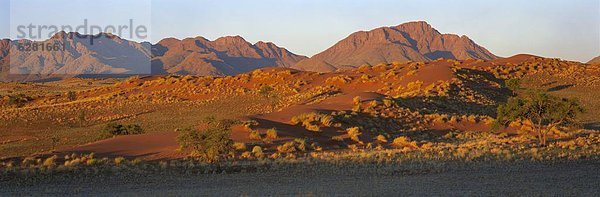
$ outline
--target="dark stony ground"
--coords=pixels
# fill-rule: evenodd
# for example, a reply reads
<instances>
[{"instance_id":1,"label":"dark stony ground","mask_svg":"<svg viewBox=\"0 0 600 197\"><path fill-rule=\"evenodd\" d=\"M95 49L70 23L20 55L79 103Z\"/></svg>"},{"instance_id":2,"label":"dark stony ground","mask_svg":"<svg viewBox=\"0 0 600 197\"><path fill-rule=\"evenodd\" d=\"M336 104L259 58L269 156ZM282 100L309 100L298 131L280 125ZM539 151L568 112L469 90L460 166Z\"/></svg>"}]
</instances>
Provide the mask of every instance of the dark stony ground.
<instances>
[{"instance_id":1,"label":"dark stony ground","mask_svg":"<svg viewBox=\"0 0 600 197\"><path fill-rule=\"evenodd\" d=\"M4 177L0 183L0 196L21 196L26 195L41 196L61 196L70 195L87 196L91 195L108 196L122 195L129 196L241 196L290 195L343 196L396 196L400 195L435 196L594 196L600 195L600 161L591 160L553 163L539 162L493 163L470 164L466 166L453 166L414 168L407 170L395 170L378 166L340 169L333 166L328 167L279 169L263 172L224 174L206 174L196 175L176 173L162 173L134 174L126 173L92 176L49 176L41 178L23 177Z\"/></svg>"}]
</instances>

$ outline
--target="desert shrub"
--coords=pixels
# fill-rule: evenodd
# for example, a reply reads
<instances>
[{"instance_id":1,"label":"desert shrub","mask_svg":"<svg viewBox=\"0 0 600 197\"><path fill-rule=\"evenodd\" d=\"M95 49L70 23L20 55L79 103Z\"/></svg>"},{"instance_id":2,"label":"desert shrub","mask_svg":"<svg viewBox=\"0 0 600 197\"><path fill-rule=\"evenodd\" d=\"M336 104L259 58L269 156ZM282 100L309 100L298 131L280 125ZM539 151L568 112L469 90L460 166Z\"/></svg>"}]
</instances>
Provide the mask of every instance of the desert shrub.
<instances>
[{"instance_id":1,"label":"desert shrub","mask_svg":"<svg viewBox=\"0 0 600 197\"><path fill-rule=\"evenodd\" d=\"M52 150L55 150L60 140L59 136L55 135L54 134L51 138L50 136L50 139L52 143Z\"/></svg>"},{"instance_id":2,"label":"desert shrub","mask_svg":"<svg viewBox=\"0 0 600 197\"><path fill-rule=\"evenodd\" d=\"M48 158L44 160L43 164L41 164L45 167L51 167L55 165L57 157L56 155L53 156Z\"/></svg>"},{"instance_id":3,"label":"desert shrub","mask_svg":"<svg viewBox=\"0 0 600 197\"><path fill-rule=\"evenodd\" d=\"M90 166L98 164L98 160L94 158L89 158L91 159L88 159L84 162L86 162L86 165Z\"/></svg>"},{"instance_id":4,"label":"desert shrub","mask_svg":"<svg viewBox=\"0 0 600 197\"><path fill-rule=\"evenodd\" d=\"M306 124L304 125L307 130L316 132L320 132L321 130L319 126L318 125Z\"/></svg>"},{"instance_id":5,"label":"desert shrub","mask_svg":"<svg viewBox=\"0 0 600 197\"><path fill-rule=\"evenodd\" d=\"M212 127L223 128L221 129L229 130L231 126L242 123L238 120L230 119L222 119L218 120L213 120L213 122L208 126ZM209 119L208 121L210 121Z\"/></svg>"},{"instance_id":6,"label":"desert shrub","mask_svg":"<svg viewBox=\"0 0 600 197\"><path fill-rule=\"evenodd\" d=\"M307 142L306 139L303 139L297 138L292 141L287 142L281 145L276 148L279 153L292 153L298 151L304 151L308 150ZM316 143L315 146L317 146Z\"/></svg>"},{"instance_id":7,"label":"desert shrub","mask_svg":"<svg viewBox=\"0 0 600 197\"><path fill-rule=\"evenodd\" d=\"M264 157L264 154L262 148L259 146L254 146L252 150L252 154L253 153L255 157L260 158Z\"/></svg>"},{"instance_id":8,"label":"desert shrub","mask_svg":"<svg viewBox=\"0 0 600 197\"><path fill-rule=\"evenodd\" d=\"M520 86L521 83L519 79L514 78L512 79L505 80L505 84L504 82L505 87L514 92L516 92L520 90L521 89Z\"/></svg>"},{"instance_id":9,"label":"desert shrub","mask_svg":"<svg viewBox=\"0 0 600 197\"><path fill-rule=\"evenodd\" d=\"M245 143L238 142L234 142L232 146L235 150L242 151L246 150L247 148Z\"/></svg>"},{"instance_id":10,"label":"desert shrub","mask_svg":"<svg viewBox=\"0 0 600 197\"><path fill-rule=\"evenodd\" d=\"M244 152L240 155L242 158L250 158L252 154L250 151L246 151Z\"/></svg>"},{"instance_id":11,"label":"desert shrub","mask_svg":"<svg viewBox=\"0 0 600 197\"><path fill-rule=\"evenodd\" d=\"M107 124L106 124L102 131L102 133L107 134L110 136L119 135L124 132L125 129L124 129L123 125L122 125L115 123L109 123Z\"/></svg>"},{"instance_id":12,"label":"desert shrub","mask_svg":"<svg viewBox=\"0 0 600 197\"><path fill-rule=\"evenodd\" d=\"M276 139L278 136L278 131L274 128L270 128L272 129L268 129L266 135L267 138L270 139Z\"/></svg>"},{"instance_id":13,"label":"desert shrub","mask_svg":"<svg viewBox=\"0 0 600 197\"><path fill-rule=\"evenodd\" d=\"M392 143L393 146L395 146L399 148L405 147L412 148L418 148L418 144L417 146L416 142L412 141L406 137L401 136L396 138L395 138Z\"/></svg>"},{"instance_id":14,"label":"desert shrub","mask_svg":"<svg viewBox=\"0 0 600 197\"><path fill-rule=\"evenodd\" d=\"M361 97L359 96L357 96L353 98L353 106L354 106L352 110L357 112L360 111L361 107L360 104L361 106Z\"/></svg>"},{"instance_id":15,"label":"desert shrub","mask_svg":"<svg viewBox=\"0 0 600 197\"><path fill-rule=\"evenodd\" d=\"M362 74L360 78L362 81L366 81L365 82L370 80L372 77L370 75L364 74L363 75Z\"/></svg>"},{"instance_id":16,"label":"desert shrub","mask_svg":"<svg viewBox=\"0 0 600 197\"><path fill-rule=\"evenodd\" d=\"M29 102L33 100L31 97L24 94L18 94L16 95L8 96L8 104L11 105L18 107L22 107Z\"/></svg>"},{"instance_id":17,"label":"desert shrub","mask_svg":"<svg viewBox=\"0 0 600 197\"><path fill-rule=\"evenodd\" d=\"M343 135L339 135L337 136L333 136L331 139L335 141L344 141L344 139Z\"/></svg>"},{"instance_id":18,"label":"desert shrub","mask_svg":"<svg viewBox=\"0 0 600 197\"><path fill-rule=\"evenodd\" d=\"M361 142L359 138L360 134L361 136L362 134L359 129L358 127L351 127L353 128L348 128L346 131L350 139L357 142Z\"/></svg>"},{"instance_id":19,"label":"desert shrub","mask_svg":"<svg viewBox=\"0 0 600 197\"><path fill-rule=\"evenodd\" d=\"M199 130L189 128L182 130L178 137L177 136L177 141L181 148L187 148L192 149L191 156L199 157L209 162L219 161L218 160L219 155L226 153L230 151L233 143L229 137L230 133L229 129L218 127L211 127L200 132Z\"/></svg>"},{"instance_id":20,"label":"desert shrub","mask_svg":"<svg viewBox=\"0 0 600 197\"><path fill-rule=\"evenodd\" d=\"M270 86L266 85L264 85L260 87L258 91L259 94L266 97L270 97L272 92L274 91L274 88Z\"/></svg>"},{"instance_id":21,"label":"desert shrub","mask_svg":"<svg viewBox=\"0 0 600 197\"><path fill-rule=\"evenodd\" d=\"M307 130L312 131L318 132L321 131L320 126L328 127L335 126L335 120L332 116L328 114L314 113L305 113L292 117L292 118L290 122L292 125L297 125L301 123Z\"/></svg>"},{"instance_id":22,"label":"desert shrub","mask_svg":"<svg viewBox=\"0 0 600 197\"><path fill-rule=\"evenodd\" d=\"M378 105L377 101L373 100L373 101L368 102L365 107L365 109L363 109L363 111L368 113L375 112L375 107L379 106Z\"/></svg>"},{"instance_id":23,"label":"desert shrub","mask_svg":"<svg viewBox=\"0 0 600 197\"><path fill-rule=\"evenodd\" d=\"M75 92L74 91L70 91L67 93L67 97L69 101L75 101L77 98L77 96Z\"/></svg>"},{"instance_id":24,"label":"desert shrub","mask_svg":"<svg viewBox=\"0 0 600 197\"><path fill-rule=\"evenodd\" d=\"M394 101L390 99L384 99L383 102L385 107L389 108L393 106L392 105L394 104Z\"/></svg>"},{"instance_id":25,"label":"desert shrub","mask_svg":"<svg viewBox=\"0 0 600 197\"><path fill-rule=\"evenodd\" d=\"M82 111L79 112L78 119L80 126L81 126L85 125L86 121L86 112L82 110Z\"/></svg>"},{"instance_id":26,"label":"desert shrub","mask_svg":"<svg viewBox=\"0 0 600 197\"><path fill-rule=\"evenodd\" d=\"M360 73L362 73L367 72L371 70L371 65L368 64L364 64L362 65L356 70Z\"/></svg>"},{"instance_id":27,"label":"desert shrub","mask_svg":"<svg viewBox=\"0 0 600 197\"><path fill-rule=\"evenodd\" d=\"M334 122L334 120L333 116L326 114L319 114L318 117L319 120L322 125L326 127L330 127L333 126Z\"/></svg>"},{"instance_id":28,"label":"desert shrub","mask_svg":"<svg viewBox=\"0 0 600 197\"><path fill-rule=\"evenodd\" d=\"M249 134L249 139L254 140L261 140L262 138L260 132L257 130L251 130Z\"/></svg>"},{"instance_id":29,"label":"desert shrub","mask_svg":"<svg viewBox=\"0 0 600 197\"><path fill-rule=\"evenodd\" d=\"M135 124L130 124L132 125L126 125L125 128L126 135L132 135L141 134L143 133L143 129L139 125Z\"/></svg>"},{"instance_id":30,"label":"desert shrub","mask_svg":"<svg viewBox=\"0 0 600 197\"><path fill-rule=\"evenodd\" d=\"M383 143L387 142L387 138L386 137L382 135L378 135L376 138L377 141Z\"/></svg>"},{"instance_id":31,"label":"desert shrub","mask_svg":"<svg viewBox=\"0 0 600 197\"><path fill-rule=\"evenodd\" d=\"M212 115L204 117L203 122L209 124L214 124L216 121L216 117Z\"/></svg>"},{"instance_id":32,"label":"desert shrub","mask_svg":"<svg viewBox=\"0 0 600 197\"><path fill-rule=\"evenodd\" d=\"M105 125L101 132L108 136L127 135L135 135L144 133L143 129L138 125L136 124L126 125L118 124L113 122Z\"/></svg>"},{"instance_id":33,"label":"desert shrub","mask_svg":"<svg viewBox=\"0 0 600 197\"><path fill-rule=\"evenodd\" d=\"M296 152L297 150L294 141L289 141L291 142L287 142L279 146L277 146L277 151L280 153L289 153Z\"/></svg>"},{"instance_id":34,"label":"desert shrub","mask_svg":"<svg viewBox=\"0 0 600 197\"><path fill-rule=\"evenodd\" d=\"M324 149L318 144L320 143L314 142L312 144L311 142L310 148L315 151L321 151Z\"/></svg>"},{"instance_id":35,"label":"desert shrub","mask_svg":"<svg viewBox=\"0 0 600 197\"><path fill-rule=\"evenodd\" d=\"M334 84L338 83L342 84L346 84L352 81L352 78L348 76L344 75L340 75L332 77L326 79L326 83L329 84Z\"/></svg>"},{"instance_id":36,"label":"desert shrub","mask_svg":"<svg viewBox=\"0 0 600 197\"><path fill-rule=\"evenodd\" d=\"M290 122L292 125L296 125L304 122L304 121L309 119L309 114L302 114L292 117Z\"/></svg>"},{"instance_id":37,"label":"desert shrub","mask_svg":"<svg viewBox=\"0 0 600 197\"><path fill-rule=\"evenodd\" d=\"M245 128L250 129L255 126L257 126L260 124L255 120L246 120L248 121L243 121L242 124Z\"/></svg>"},{"instance_id":38,"label":"desert shrub","mask_svg":"<svg viewBox=\"0 0 600 197\"><path fill-rule=\"evenodd\" d=\"M415 75L418 71L416 70L412 70L408 72L407 71L406 76L411 76Z\"/></svg>"},{"instance_id":39,"label":"desert shrub","mask_svg":"<svg viewBox=\"0 0 600 197\"><path fill-rule=\"evenodd\" d=\"M118 158L114 158L114 163L117 165L119 165L125 162L127 160L123 157L116 157Z\"/></svg>"},{"instance_id":40,"label":"desert shrub","mask_svg":"<svg viewBox=\"0 0 600 197\"><path fill-rule=\"evenodd\" d=\"M298 150L302 151L306 151L307 150L306 141L305 139L296 138L295 140L294 138L294 141Z\"/></svg>"}]
</instances>

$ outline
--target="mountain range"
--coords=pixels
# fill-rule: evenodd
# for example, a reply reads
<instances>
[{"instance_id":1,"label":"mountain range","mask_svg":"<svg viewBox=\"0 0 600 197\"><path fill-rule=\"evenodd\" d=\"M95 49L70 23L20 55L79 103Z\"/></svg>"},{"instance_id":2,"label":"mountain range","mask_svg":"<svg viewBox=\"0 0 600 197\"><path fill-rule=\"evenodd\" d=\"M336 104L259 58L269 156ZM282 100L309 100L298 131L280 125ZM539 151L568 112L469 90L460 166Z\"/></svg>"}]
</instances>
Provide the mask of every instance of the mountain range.
<instances>
[{"instance_id":1,"label":"mountain range","mask_svg":"<svg viewBox=\"0 0 600 197\"><path fill-rule=\"evenodd\" d=\"M309 59L299 62L294 68L304 70L325 72L352 67L356 67L365 64L373 65L384 62L403 61L428 61L440 58L464 60L465 59L472 59L491 60L499 57L493 54L483 47L478 45L466 36L459 36L452 34L442 34L425 22L419 21L417 22L411 22L392 27L383 27L367 31L360 31L352 34L321 53L315 55Z\"/></svg>"},{"instance_id":2,"label":"mountain range","mask_svg":"<svg viewBox=\"0 0 600 197\"><path fill-rule=\"evenodd\" d=\"M147 42L141 43L127 40L111 34L103 34L92 43L82 34L60 32L48 40L36 42L46 44L65 43L65 51L21 51L16 49L19 43L30 43L34 41L24 40L12 41L3 39L0 43L0 63L1 67L0 80L33 80L59 76L73 76L107 74L170 74L219 76L234 75L265 67L286 67L310 71L327 72L356 67L365 64L373 65L384 62L403 61L429 61L441 58L462 60L467 59L491 60L499 58L467 37L450 34L442 34L425 22L407 22L398 26L377 28L370 31L360 31L352 34L326 50L310 58L295 54L270 42L258 42L253 45L239 36L225 36L212 41L202 37L182 39L166 38L153 45Z\"/></svg>"},{"instance_id":3,"label":"mountain range","mask_svg":"<svg viewBox=\"0 0 600 197\"><path fill-rule=\"evenodd\" d=\"M598 56L596 57L586 63L590 64L600 64L600 56Z\"/></svg>"},{"instance_id":4,"label":"mountain range","mask_svg":"<svg viewBox=\"0 0 600 197\"><path fill-rule=\"evenodd\" d=\"M227 36L211 41L202 37L190 38L179 40L172 38L164 39L152 47L152 63L153 73L160 74L172 73L181 74L206 75L233 75L242 73L264 67L290 67L307 57L294 54L284 48L279 47L273 43L260 41L255 44L251 44L239 36Z\"/></svg>"}]
</instances>

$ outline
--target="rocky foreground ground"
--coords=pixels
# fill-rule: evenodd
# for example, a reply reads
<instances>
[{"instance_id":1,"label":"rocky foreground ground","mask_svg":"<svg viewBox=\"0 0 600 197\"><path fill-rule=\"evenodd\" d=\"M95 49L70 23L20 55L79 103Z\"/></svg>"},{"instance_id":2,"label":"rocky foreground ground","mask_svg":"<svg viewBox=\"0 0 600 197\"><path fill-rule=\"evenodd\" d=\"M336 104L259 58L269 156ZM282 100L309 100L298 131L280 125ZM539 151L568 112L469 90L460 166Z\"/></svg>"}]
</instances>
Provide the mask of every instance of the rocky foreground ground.
<instances>
[{"instance_id":1,"label":"rocky foreground ground","mask_svg":"<svg viewBox=\"0 0 600 197\"><path fill-rule=\"evenodd\" d=\"M323 166L299 165L286 168L272 169L267 171L211 174L153 173L148 174L131 172L106 174L94 176L76 175L64 175L25 177L3 177L0 182L0 194L8 196L39 195L61 196L70 195L100 195L104 196L125 195L143 196L196 195L243 196L286 195L329 196L333 195L346 196L392 196L399 195L440 196L462 196L466 195L483 196L593 196L600 193L600 172L598 168L600 160L579 160L562 162L538 161L455 163L425 163L421 165L402 168L369 164L357 166Z\"/></svg>"}]
</instances>

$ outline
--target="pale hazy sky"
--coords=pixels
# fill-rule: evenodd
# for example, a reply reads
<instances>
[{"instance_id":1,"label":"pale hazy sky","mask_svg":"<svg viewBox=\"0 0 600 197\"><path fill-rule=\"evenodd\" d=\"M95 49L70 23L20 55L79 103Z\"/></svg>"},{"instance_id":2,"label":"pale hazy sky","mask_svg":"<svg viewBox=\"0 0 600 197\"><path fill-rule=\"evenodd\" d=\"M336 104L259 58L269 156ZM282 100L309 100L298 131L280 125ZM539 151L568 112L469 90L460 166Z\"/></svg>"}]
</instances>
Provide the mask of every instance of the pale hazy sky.
<instances>
[{"instance_id":1,"label":"pale hazy sky","mask_svg":"<svg viewBox=\"0 0 600 197\"><path fill-rule=\"evenodd\" d=\"M528 1L514 0L324 0L159 0L13 0L0 0L0 38L15 37L16 26L29 24L46 25L82 24L85 18L98 25L118 25L128 23L128 19L134 18L135 22L147 25L150 30L150 37L145 39L154 43L165 37L173 37L180 38L202 36L212 40L225 35L239 35L253 43L260 40L273 42L295 53L310 56L324 50L355 31L372 29L383 26L393 26L406 22L419 20L426 21L442 33L452 33L467 36L497 55L506 56L522 53L573 60L586 61L600 54L600 0L534 0Z\"/></svg>"}]
</instances>

